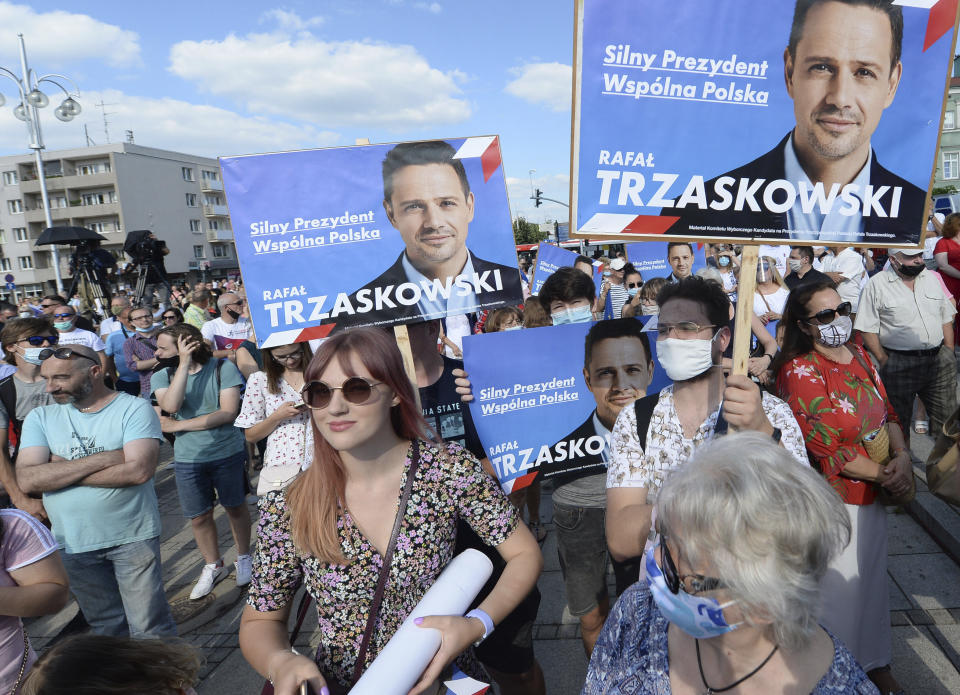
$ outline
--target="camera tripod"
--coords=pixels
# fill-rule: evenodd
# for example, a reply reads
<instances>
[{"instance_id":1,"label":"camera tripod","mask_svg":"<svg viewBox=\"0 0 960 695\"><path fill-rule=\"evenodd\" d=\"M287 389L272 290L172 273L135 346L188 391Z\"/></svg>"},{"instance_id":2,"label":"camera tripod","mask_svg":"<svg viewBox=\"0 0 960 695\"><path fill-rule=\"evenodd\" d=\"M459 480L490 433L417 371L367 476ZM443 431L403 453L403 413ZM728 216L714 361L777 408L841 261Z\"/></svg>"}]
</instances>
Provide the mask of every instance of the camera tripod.
<instances>
[{"instance_id":1,"label":"camera tripod","mask_svg":"<svg viewBox=\"0 0 960 695\"><path fill-rule=\"evenodd\" d=\"M167 288L168 294L172 292L172 288L169 282L154 262L150 261L137 263L137 278L133 298L134 306L142 306L148 282L147 282L150 271L154 272L156 277L160 278L160 283ZM148 283L152 285L157 283Z\"/></svg>"},{"instance_id":2,"label":"camera tripod","mask_svg":"<svg viewBox=\"0 0 960 695\"><path fill-rule=\"evenodd\" d=\"M101 316L106 316L109 303L110 289L97 270L93 267L91 258L85 254L77 254L76 264L71 285L67 297L68 299L73 297L79 286L81 296L94 306L97 313Z\"/></svg>"}]
</instances>

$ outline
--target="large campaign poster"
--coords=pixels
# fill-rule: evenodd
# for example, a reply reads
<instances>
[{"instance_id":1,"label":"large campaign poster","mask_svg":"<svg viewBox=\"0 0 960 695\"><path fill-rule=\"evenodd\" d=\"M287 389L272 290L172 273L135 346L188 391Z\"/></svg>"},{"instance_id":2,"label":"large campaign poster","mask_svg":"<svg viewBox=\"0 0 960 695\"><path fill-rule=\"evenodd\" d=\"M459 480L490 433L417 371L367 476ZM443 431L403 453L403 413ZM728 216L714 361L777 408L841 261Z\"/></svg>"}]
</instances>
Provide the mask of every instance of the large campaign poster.
<instances>
[{"instance_id":1,"label":"large campaign poster","mask_svg":"<svg viewBox=\"0 0 960 695\"><path fill-rule=\"evenodd\" d=\"M477 137L309 150L220 158L223 179L251 313L261 348L324 337L336 328L371 325L385 326L480 311L523 302L498 136Z\"/></svg>"},{"instance_id":2,"label":"large campaign poster","mask_svg":"<svg viewBox=\"0 0 960 695\"><path fill-rule=\"evenodd\" d=\"M464 338L464 363L471 380L474 398L469 407L478 436L504 490L508 492L528 486L539 474L547 478L576 474L603 473L606 467L608 441L603 429L611 428L619 411L646 393L655 393L670 382L655 360L656 333L643 330L647 317L642 318L572 324L471 336ZM647 366L647 347L654 360L652 375Z\"/></svg>"},{"instance_id":3,"label":"large campaign poster","mask_svg":"<svg viewBox=\"0 0 960 695\"><path fill-rule=\"evenodd\" d=\"M791 242L817 245L916 246L923 228L927 189L931 185L956 33L956 0L894 0L878 7L866 3L675 0L577 0L571 204L572 236L613 239L678 237L687 239Z\"/></svg>"}]
</instances>

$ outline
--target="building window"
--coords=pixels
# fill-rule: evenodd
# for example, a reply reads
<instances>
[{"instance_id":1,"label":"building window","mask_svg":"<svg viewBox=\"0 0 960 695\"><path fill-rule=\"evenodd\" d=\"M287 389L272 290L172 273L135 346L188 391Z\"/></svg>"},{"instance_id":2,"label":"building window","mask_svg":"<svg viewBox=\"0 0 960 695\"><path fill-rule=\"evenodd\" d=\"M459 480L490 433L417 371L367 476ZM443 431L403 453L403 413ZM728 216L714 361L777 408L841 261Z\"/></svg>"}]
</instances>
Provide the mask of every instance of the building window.
<instances>
[{"instance_id":1,"label":"building window","mask_svg":"<svg viewBox=\"0 0 960 695\"><path fill-rule=\"evenodd\" d=\"M943 130L952 130L956 128L956 115L955 111L947 109L949 110L945 111L943 125Z\"/></svg>"},{"instance_id":2,"label":"building window","mask_svg":"<svg viewBox=\"0 0 960 695\"><path fill-rule=\"evenodd\" d=\"M116 194L112 191L107 192L93 193L86 193L82 195L81 200L83 205L99 205L116 202Z\"/></svg>"},{"instance_id":3,"label":"building window","mask_svg":"<svg viewBox=\"0 0 960 695\"><path fill-rule=\"evenodd\" d=\"M16 241L20 242L24 242L29 240L28 238L27 229L22 227L13 228Z\"/></svg>"},{"instance_id":4,"label":"building window","mask_svg":"<svg viewBox=\"0 0 960 695\"><path fill-rule=\"evenodd\" d=\"M16 185L18 182L18 175L16 171L5 171L2 175L3 185Z\"/></svg>"},{"instance_id":5,"label":"building window","mask_svg":"<svg viewBox=\"0 0 960 695\"><path fill-rule=\"evenodd\" d=\"M185 193L186 205L189 207L197 207L197 198L196 194L192 193Z\"/></svg>"},{"instance_id":6,"label":"building window","mask_svg":"<svg viewBox=\"0 0 960 695\"><path fill-rule=\"evenodd\" d=\"M195 182L194 174L194 170L190 167L181 167L181 172L183 180L189 182Z\"/></svg>"},{"instance_id":7,"label":"building window","mask_svg":"<svg viewBox=\"0 0 960 695\"><path fill-rule=\"evenodd\" d=\"M101 173L108 173L112 170L109 161L105 162L96 162L79 165L77 168L77 175L83 176L86 175L91 175Z\"/></svg>"},{"instance_id":8,"label":"building window","mask_svg":"<svg viewBox=\"0 0 960 695\"><path fill-rule=\"evenodd\" d=\"M64 208L68 207L66 197L61 195L62 196L54 196L50 198L50 205L51 209L55 209ZM42 202L38 206L38 210L42 206Z\"/></svg>"},{"instance_id":9,"label":"building window","mask_svg":"<svg viewBox=\"0 0 960 695\"><path fill-rule=\"evenodd\" d=\"M28 270L33 269L33 258L30 256L22 256L18 258L18 265L21 270Z\"/></svg>"},{"instance_id":10,"label":"building window","mask_svg":"<svg viewBox=\"0 0 960 695\"><path fill-rule=\"evenodd\" d=\"M190 231L195 233L199 233L202 231L201 226L201 222L198 218L189 220Z\"/></svg>"},{"instance_id":11,"label":"building window","mask_svg":"<svg viewBox=\"0 0 960 695\"><path fill-rule=\"evenodd\" d=\"M12 270L12 263L10 258L0 258L0 270L7 271Z\"/></svg>"},{"instance_id":12,"label":"building window","mask_svg":"<svg viewBox=\"0 0 960 695\"><path fill-rule=\"evenodd\" d=\"M942 161L943 179L956 179L960 178L960 152L944 152L942 155Z\"/></svg>"},{"instance_id":13,"label":"building window","mask_svg":"<svg viewBox=\"0 0 960 695\"><path fill-rule=\"evenodd\" d=\"M215 245L211 245L212 250L214 258L229 258L229 254L227 250L226 246L219 244Z\"/></svg>"},{"instance_id":14,"label":"building window","mask_svg":"<svg viewBox=\"0 0 960 695\"><path fill-rule=\"evenodd\" d=\"M212 220L208 220L208 229L212 231L220 230L220 221L215 219L210 219Z\"/></svg>"},{"instance_id":15,"label":"building window","mask_svg":"<svg viewBox=\"0 0 960 695\"><path fill-rule=\"evenodd\" d=\"M18 199L17 199L7 201L8 211L12 214L23 213L23 205L22 200Z\"/></svg>"},{"instance_id":16,"label":"building window","mask_svg":"<svg viewBox=\"0 0 960 695\"><path fill-rule=\"evenodd\" d=\"M201 174L204 181L219 181L219 174L217 171L209 170L201 170Z\"/></svg>"},{"instance_id":17,"label":"building window","mask_svg":"<svg viewBox=\"0 0 960 695\"><path fill-rule=\"evenodd\" d=\"M204 204L209 205L223 205L223 200L221 196L214 194L204 194Z\"/></svg>"},{"instance_id":18,"label":"building window","mask_svg":"<svg viewBox=\"0 0 960 695\"><path fill-rule=\"evenodd\" d=\"M104 222L91 222L86 225L86 228L98 233L105 233L111 230L106 229L106 226Z\"/></svg>"},{"instance_id":19,"label":"building window","mask_svg":"<svg viewBox=\"0 0 960 695\"><path fill-rule=\"evenodd\" d=\"M204 253L204 249L203 245L194 245L193 247L194 257L197 259L201 259L205 257Z\"/></svg>"},{"instance_id":20,"label":"building window","mask_svg":"<svg viewBox=\"0 0 960 695\"><path fill-rule=\"evenodd\" d=\"M1 229L0 230L0 244L2 244L6 243L6 235L5 230Z\"/></svg>"}]
</instances>

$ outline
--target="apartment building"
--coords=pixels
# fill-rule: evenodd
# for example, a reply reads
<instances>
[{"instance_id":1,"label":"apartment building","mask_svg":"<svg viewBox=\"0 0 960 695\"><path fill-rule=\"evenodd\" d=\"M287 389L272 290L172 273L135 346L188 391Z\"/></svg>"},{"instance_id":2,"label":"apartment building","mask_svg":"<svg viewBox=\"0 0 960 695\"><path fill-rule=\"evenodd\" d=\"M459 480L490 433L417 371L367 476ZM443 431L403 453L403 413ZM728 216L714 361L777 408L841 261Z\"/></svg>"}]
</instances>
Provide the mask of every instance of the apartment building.
<instances>
[{"instance_id":1,"label":"apartment building","mask_svg":"<svg viewBox=\"0 0 960 695\"><path fill-rule=\"evenodd\" d=\"M82 226L96 231L107 239L102 245L123 261L122 245L128 231L150 228L171 250L164 263L170 274L182 274L202 269L218 277L238 267L232 231L217 160L127 143L117 143L42 153L53 224ZM50 247L34 245L46 225L34 156L29 154L0 156L0 277L13 274L19 296L40 296L54 289L54 274ZM67 290L70 274L67 263L73 247L60 246L61 272ZM0 297L7 299L11 293L0 288Z\"/></svg>"},{"instance_id":2,"label":"apartment building","mask_svg":"<svg viewBox=\"0 0 960 695\"><path fill-rule=\"evenodd\" d=\"M939 148L933 185L933 189L945 189L953 187L954 192L960 192L960 56L954 60L954 65L948 93L947 101L939 144Z\"/></svg>"}]
</instances>

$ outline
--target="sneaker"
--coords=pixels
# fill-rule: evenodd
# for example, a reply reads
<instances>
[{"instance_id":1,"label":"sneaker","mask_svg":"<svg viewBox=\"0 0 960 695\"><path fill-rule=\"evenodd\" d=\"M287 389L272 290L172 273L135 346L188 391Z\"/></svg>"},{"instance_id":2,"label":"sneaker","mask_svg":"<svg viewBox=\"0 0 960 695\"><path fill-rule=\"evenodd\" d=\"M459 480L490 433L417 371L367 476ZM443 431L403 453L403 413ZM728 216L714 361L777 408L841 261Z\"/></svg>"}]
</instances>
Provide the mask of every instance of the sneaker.
<instances>
[{"instance_id":1,"label":"sneaker","mask_svg":"<svg viewBox=\"0 0 960 695\"><path fill-rule=\"evenodd\" d=\"M191 600L196 600L204 597L211 592L215 584L224 578L228 573L221 561L215 564L208 564L204 565L199 579L191 592L190 597Z\"/></svg>"},{"instance_id":2,"label":"sneaker","mask_svg":"<svg viewBox=\"0 0 960 695\"><path fill-rule=\"evenodd\" d=\"M251 580L252 570L252 559L250 555L239 555L235 564L236 570L236 585L239 587L245 586L249 584Z\"/></svg>"}]
</instances>

